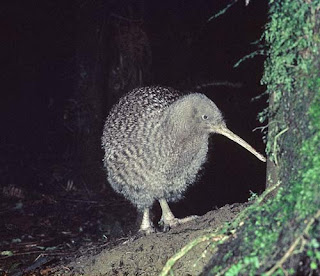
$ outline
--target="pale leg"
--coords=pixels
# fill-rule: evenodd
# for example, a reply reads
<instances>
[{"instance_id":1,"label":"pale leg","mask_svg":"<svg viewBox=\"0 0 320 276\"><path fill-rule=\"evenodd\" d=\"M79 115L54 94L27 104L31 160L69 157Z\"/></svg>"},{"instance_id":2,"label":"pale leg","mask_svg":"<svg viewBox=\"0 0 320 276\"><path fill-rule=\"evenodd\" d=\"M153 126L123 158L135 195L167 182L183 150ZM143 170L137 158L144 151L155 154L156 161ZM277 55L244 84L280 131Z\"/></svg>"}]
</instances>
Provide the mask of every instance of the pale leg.
<instances>
[{"instance_id":1,"label":"pale leg","mask_svg":"<svg viewBox=\"0 0 320 276\"><path fill-rule=\"evenodd\" d=\"M165 229L167 227L169 227L170 228L180 224L188 222L198 217L196 216L191 216L184 218L180 219L176 218L175 217L170 209L170 208L167 202L164 198L161 198L159 201L162 211L162 216L160 222L160 223L164 224Z\"/></svg>"},{"instance_id":2,"label":"pale leg","mask_svg":"<svg viewBox=\"0 0 320 276\"><path fill-rule=\"evenodd\" d=\"M142 222L140 227L139 231L146 232L144 233L149 234L155 232L152 222L150 220L149 208L145 208L143 214Z\"/></svg>"}]
</instances>

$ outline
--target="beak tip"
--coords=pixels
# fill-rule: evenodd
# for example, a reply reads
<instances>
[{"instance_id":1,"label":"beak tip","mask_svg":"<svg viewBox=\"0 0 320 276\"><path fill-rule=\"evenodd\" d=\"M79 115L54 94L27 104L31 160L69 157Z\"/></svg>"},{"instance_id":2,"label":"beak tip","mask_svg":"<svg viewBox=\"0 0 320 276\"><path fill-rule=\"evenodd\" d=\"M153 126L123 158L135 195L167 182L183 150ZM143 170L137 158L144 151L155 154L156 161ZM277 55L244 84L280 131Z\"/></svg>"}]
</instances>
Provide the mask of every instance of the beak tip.
<instances>
[{"instance_id":1,"label":"beak tip","mask_svg":"<svg viewBox=\"0 0 320 276\"><path fill-rule=\"evenodd\" d=\"M266 162L267 161L266 156L265 158L262 154L258 153L257 158L263 162Z\"/></svg>"},{"instance_id":2,"label":"beak tip","mask_svg":"<svg viewBox=\"0 0 320 276\"><path fill-rule=\"evenodd\" d=\"M217 128L212 128L212 132L218 133L223 135L237 143L249 151L257 157L257 158L263 162L266 162L266 157L259 153L242 139L231 131L225 126L221 126Z\"/></svg>"}]
</instances>

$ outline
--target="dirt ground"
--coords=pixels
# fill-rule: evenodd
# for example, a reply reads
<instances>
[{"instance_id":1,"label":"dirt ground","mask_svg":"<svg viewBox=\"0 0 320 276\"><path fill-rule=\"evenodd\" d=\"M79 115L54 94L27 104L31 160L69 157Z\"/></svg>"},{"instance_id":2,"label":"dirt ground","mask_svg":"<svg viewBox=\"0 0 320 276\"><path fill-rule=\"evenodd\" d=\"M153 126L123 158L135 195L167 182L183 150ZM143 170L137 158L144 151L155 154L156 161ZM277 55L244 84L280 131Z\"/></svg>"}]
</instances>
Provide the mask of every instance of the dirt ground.
<instances>
[{"instance_id":1,"label":"dirt ground","mask_svg":"<svg viewBox=\"0 0 320 276\"><path fill-rule=\"evenodd\" d=\"M167 261L184 246L197 237L210 233L225 222L231 221L247 204L241 204L227 205L221 208L209 212L188 223L180 225L166 232L159 232L146 236L137 234L137 214L134 207L121 197L111 194L107 204L105 198L109 195L105 193L99 198L84 199L83 194L69 194L63 195L41 196L40 198L31 200L22 199L15 202L11 200L3 200L0 204L0 233L0 276L11 275L15 276L32 275L88 275L159 275ZM207 242L201 242L175 264L173 268L175 275L199 275L210 258L210 249Z\"/></svg>"},{"instance_id":2,"label":"dirt ground","mask_svg":"<svg viewBox=\"0 0 320 276\"><path fill-rule=\"evenodd\" d=\"M55 275L151 275L158 275L161 271L169 258L179 251L185 245L199 236L207 234L211 232L223 223L231 220L244 208L243 204L235 204L231 205L227 205L221 208L207 213L191 222L181 225L167 232L161 232L152 234L147 236L126 238L119 239L119 244L111 248L102 250L99 254L93 254L87 253L60 267L55 273ZM199 275L210 258L210 249L208 246L209 242L203 242L194 248L174 265L174 271L175 275Z\"/></svg>"}]
</instances>

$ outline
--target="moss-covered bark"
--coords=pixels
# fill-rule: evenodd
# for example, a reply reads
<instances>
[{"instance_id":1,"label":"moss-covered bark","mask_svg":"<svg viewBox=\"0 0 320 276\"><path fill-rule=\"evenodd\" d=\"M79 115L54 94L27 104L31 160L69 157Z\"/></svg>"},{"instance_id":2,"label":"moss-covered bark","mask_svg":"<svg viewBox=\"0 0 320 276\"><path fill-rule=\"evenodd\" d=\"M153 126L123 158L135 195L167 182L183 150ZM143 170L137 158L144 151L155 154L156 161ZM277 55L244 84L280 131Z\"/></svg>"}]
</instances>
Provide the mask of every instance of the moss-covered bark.
<instances>
[{"instance_id":1,"label":"moss-covered bark","mask_svg":"<svg viewBox=\"0 0 320 276\"><path fill-rule=\"evenodd\" d=\"M277 177L272 176L268 178L278 181L269 182L269 186L278 185L278 191L275 196L249 210L244 219L239 220L227 242L219 246L206 272L207 275L308 275L308 273L320 275L320 236L319 232L320 204L320 64L320 1L284 0L270 1L270 21L266 27L265 38L269 48L268 57L265 63L265 72L263 80L272 101L267 110L261 114L261 122L266 121L268 117L269 130L267 146L267 151L271 164L277 171ZM231 230L231 225L223 231Z\"/></svg>"}]
</instances>

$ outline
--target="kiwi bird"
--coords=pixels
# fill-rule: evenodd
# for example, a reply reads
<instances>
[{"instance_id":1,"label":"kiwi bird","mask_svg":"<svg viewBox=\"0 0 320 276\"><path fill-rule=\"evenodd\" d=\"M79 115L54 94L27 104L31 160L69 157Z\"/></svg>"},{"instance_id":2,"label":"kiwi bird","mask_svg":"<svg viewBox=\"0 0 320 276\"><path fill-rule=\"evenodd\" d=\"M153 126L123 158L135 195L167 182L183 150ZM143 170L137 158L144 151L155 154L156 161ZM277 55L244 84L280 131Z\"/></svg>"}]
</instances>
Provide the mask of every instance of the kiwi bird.
<instances>
[{"instance_id":1,"label":"kiwi bird","mask_svg":"<svg viewBox=\"0 0 320 276\"><path fill-rule=\"evenodd\" d=\"M178 224L188 221L194 217L179 219L174 216L169 207L168 202L179 200L188 186L194 182L197 174L206 159L208 148L208 139L210 135L215 133L223 135L242 146L262 161L266 161L265 157L259 153L241 138L228 129L221 113L217 106L203 94L197 93L182 95L177 91L170 88L158 87L143 87L135 89L124 96L120 100L111 110L106 120L102 137L102 146L105 152L104 161L108 176L108 180L114 190L122 194L136 206L143 214L140 230L148 233L153 232L154 228L149 216L149 211L155 201L159 201L162 211L161 223L166 227L170 228Z\"/></svg>"}]
</instances>

